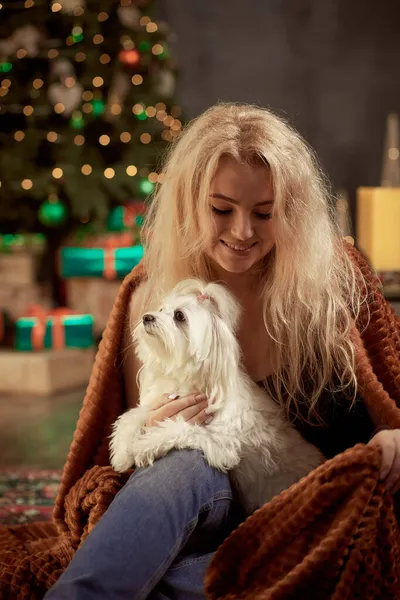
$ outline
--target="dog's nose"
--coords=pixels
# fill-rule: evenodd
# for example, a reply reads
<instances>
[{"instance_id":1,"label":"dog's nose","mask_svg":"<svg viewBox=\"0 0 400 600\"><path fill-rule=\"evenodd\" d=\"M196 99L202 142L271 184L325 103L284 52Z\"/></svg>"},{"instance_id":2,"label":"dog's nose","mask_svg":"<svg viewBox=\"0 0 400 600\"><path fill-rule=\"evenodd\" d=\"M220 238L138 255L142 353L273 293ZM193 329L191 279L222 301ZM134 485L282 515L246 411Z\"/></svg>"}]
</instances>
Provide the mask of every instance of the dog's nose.
<instances>
[{"instance_id":1,"label":"dog's nose","mask_svg":"<svg viewBox=\"0 0 400 600\"><path fill-rule=\"evenodd\" d=\"M155 317L151 314L144 314L142 318L143 323L145 324L150 323L155 321Z\"/></svg>"}]
</instances>

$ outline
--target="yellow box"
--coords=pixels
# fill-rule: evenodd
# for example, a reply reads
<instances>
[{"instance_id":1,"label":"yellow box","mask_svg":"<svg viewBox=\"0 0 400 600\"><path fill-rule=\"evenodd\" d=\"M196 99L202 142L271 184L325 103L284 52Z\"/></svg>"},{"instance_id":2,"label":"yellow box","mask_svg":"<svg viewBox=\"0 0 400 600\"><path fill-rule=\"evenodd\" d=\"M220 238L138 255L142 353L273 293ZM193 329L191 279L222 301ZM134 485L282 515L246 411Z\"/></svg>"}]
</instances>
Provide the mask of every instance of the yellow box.
<instances>
[{"instance_id":1,"label":"yellow box","mask_svg":"<svg viewBox=\"0 0 400 600\"><path fill-rule=\"evenodd\" d=\"M393 188L373 187L360 187L357 191L357 233L358 247L367 257L376 271L400 271L400 187Z\"/></svg>"}]
</instances>

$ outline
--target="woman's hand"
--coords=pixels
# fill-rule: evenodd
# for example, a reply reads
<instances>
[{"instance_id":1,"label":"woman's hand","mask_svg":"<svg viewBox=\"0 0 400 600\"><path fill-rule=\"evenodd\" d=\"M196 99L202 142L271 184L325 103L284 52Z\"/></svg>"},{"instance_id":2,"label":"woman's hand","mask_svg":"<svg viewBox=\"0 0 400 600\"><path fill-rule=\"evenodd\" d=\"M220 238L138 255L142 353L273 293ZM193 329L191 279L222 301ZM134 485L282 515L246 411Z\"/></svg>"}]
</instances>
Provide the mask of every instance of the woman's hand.
<instances>
[{"instance_id":1,"label":"woman's hand","mask_svg":"<svg viewBox=\"0 0 400 600\"><path fill-rule=\"evenodd\" d=\"M173 419L179 414L184 417L185 421L194 424L209 424L213 418L206 410L208 406L208 401L205 395L194 393L180 398L177 394L164 394L160 400L149 413L148 418L146 422L146 426L153 426L167 418Z\"/></svg>"},{"instance_id":2,"label":"woman's hand","mask_svg":"<svg viewBox=\"0 0 400 600\"><path fill-rule=\"evenodd\" d=\"M399 429L381 431L372 438L368 445L377 445L381 447L382 451L382 459L380 473L380 479L385 482L385 489L393 494L397 492L400 488L400 429Z\"/></svg>"}]
</instances>

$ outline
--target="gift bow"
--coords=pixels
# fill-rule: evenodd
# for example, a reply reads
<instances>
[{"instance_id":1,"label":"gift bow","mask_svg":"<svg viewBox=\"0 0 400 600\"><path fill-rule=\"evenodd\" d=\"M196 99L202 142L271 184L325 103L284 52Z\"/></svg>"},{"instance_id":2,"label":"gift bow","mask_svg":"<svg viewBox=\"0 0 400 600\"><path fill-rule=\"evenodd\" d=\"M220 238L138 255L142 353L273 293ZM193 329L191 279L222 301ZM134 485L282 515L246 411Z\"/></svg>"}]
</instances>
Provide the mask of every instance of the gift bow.
<instances>
[{"instance_id":1,"label":"gift bow","mask_svg":"<svg viewBox=\"0 0 400 600\"><path fill-rule=\"evenodd\" d=\"M65 329L63 319L63 317L74 314L78 314L78 312L65 307L62 307L49 310L40 305L32 305L27 308L26 316L36 318L36 322L33 326L31 336L32 348L35 350L43 349L48 317L52 317L52 347L58 350L65 347Z\"/></svg>"}]
</instances>

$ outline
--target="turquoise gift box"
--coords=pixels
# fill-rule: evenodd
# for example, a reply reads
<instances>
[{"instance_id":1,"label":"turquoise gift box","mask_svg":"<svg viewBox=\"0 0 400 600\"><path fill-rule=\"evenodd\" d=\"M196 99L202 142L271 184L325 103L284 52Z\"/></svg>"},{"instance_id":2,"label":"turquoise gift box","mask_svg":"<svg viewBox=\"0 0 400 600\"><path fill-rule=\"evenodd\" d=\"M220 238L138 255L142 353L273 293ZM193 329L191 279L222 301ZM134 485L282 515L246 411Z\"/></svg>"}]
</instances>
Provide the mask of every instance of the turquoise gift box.
<instances>
[{"instance_id":1,"label":"turquoise gift box","mask_svg":"<svg viewBox=\"0 0 400 600\"><path fill-rule=\"evenodd\" d=\"M60 275L65 278L76 277L102 277L108 279L113 279L125 277L140 261L143 256L143 245L137 245L135 246L116 248L95 248L65 247L60 250L59 263Z\"/></svg>"},{"instance_id":2,"label":"turquoise gift box","mask_svg":"<svg viewBox=\"0 0 400 600\"><path fill-rule=\"evenodd\" d=\"M49 315L42 319L38 317L22 317L18 319L15 324L15 348L20 351L27 351L47 349L60 349L65 347L74 348L88 348L94 345L94 320L93 316L88 314L80 315L70 315L66 314L54 316Z\"/></svg>"}]
</instances>

